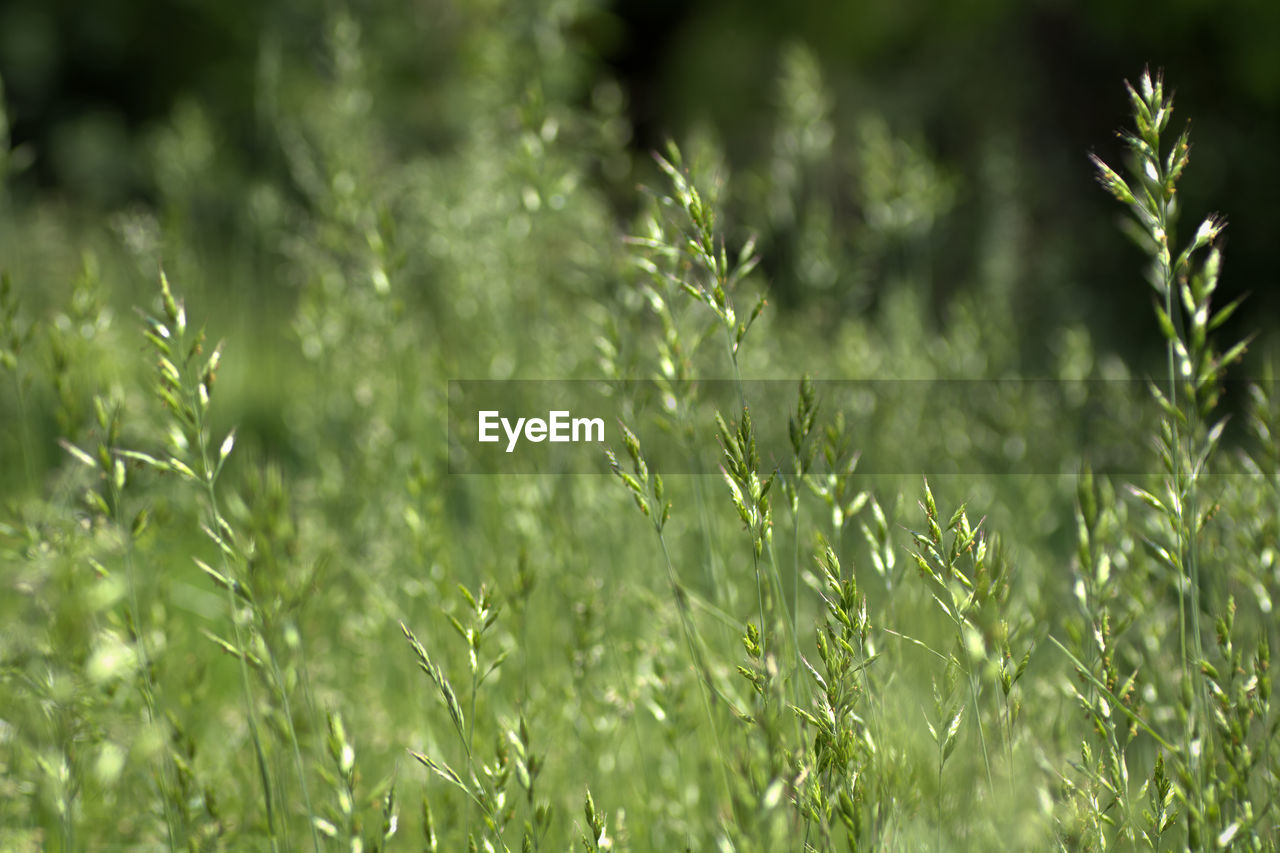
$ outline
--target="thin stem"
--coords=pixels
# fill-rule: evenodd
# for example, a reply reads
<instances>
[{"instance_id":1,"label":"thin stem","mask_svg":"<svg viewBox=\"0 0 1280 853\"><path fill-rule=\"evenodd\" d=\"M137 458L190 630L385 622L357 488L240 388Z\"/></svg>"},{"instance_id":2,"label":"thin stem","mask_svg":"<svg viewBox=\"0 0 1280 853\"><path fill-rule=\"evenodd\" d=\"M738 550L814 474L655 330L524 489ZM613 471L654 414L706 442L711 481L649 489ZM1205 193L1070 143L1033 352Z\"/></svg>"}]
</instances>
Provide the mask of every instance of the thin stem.
<instances>
[{"instance_id":1,"label":"thin stem","mask_svg":"<svg viewBox=\"0 0 1280 853\"><path fill-rule=\"evenodd\" d=\"M753 563L757 584L761 654L762 659L767 660L767 638L768 630L765 620L765 599L759 558L755 553L753 546ZM741 375L731 329L727 323L722 326L725 332L727 351L734 374L734 379L739 401L739 412L745 412L747 408Z\"/></svg>"},{"instance_id":2,"label":"thin stem","mask_svg":"<svg viewBox=\"0 0 1280 853\"><path fill-rule=\"evenodd\" d=\"M634 793L642 798L635 801L651 806L657 801L652 794L649 773L637 772L625 774ZM613 636L609 635L605 640L611 653L607 656L614 668L614 676L619 684L626 683L627 679L619 662L620 654ZM645 756L645 746L635 709L631 708L627 715L630 719L632 733L635 739L636 756ZM638 821L644 830L647 843L644 849L657 849L655 842L655 830L660 822L655 817ZM683 757L678 750L675 756L678 768Z\"/></svg>"},{"instance_id":3,"label":"thin stem","mask_svg":"<svg viewBox=\"0 0 1280 853\"><path fill-rule=\"evenodd\" d=\"M941 851L943 847L943 774L945 759L943 743L940 739L938 751L938 779L936 803L937 817L937 850Z\"/></svg>"},{"instance_id":4,"label":"thin stem","mask_svg":"<svg viewBox=\"0 0 1280 853\"><path fill-rule=\"evenodd\" d=\"M758 603L758 615L760 638L761 659L765 661L767 667L768 653L768 627L765 620L765 596L762 571L760 565L760 559L755 553L753 544L753 567L756 580ZM769 699L766 693L766 704Z\"/></svg>"},{"instance_id":5,"label":"thin stem","mask_svg":"<svg viewBox=\"0 0 1280 853\"><path fill-rule=\"evenodd\" d=\"M661 547L672 591L677 607L691 660L698 673L702 687L700 691L706 715L711 726L716 748L716 755L726 756L720 744L720 735L717 721L711 707L711 696L714 691L714 684L706 664L695 642L695 636L684 592L679 583L663 532L654 524ZM726 796L731 804L732 800L732 790L729 784L727 772L723 760L719 765Z\"/></svg>"},{"instance_id":6,"label":"thin stem","mask_svg":"<svg viewBox=\"0 0 1280 853\"><path fill-rule=\"evenodd\" d=\"M690 452L692 464L691 469L694 473L695 502L697 506L703 542L706 549L706 562L707 576L711 584L712 593L718 598L723 592L730 600L718 603L732 605L736 602L735 587L723 582L720 566L719 554L713 546L710 516L708 511L704 478L701 472L701 462L695 449L691 447Z\"/></svg>"},{"instance_id":7,"label":"thin stem","mask_svg":"<svg viewBox=\"0 0 1280 853\"><path fill-rule=\"evenodd\" d=\"M1055 636L1049 635L1048 639L1064 653L1076 668L1080 675L1086 679L1106 697L1114 708L1118 709L1143 731L1152 737L1155 742L1176 757L1179 751L1164 738L1143 718L1131 709L1109 688L1100 680L1062 643Z\"/></svg>"},{"instance_id":8,"label":"thin stem","mask_svg":"<svg viewBox=\"0 0 1280 853\"><path fill-rule=\"evenodd\" d=\"M1202 628L1200 619L1201 597L1198 546L1198 472L1186 464L1183 451L1184 437L1176 418L1169 418L1174 443L1173 454L1174 467L1173 484L1177 495L1176 516L1179 557L1185 557L1189 570L1180 580L1180 643L1186 677L1194 682L1194 715L1189 714L1185 735L1188 763L1193 762L1198 784L1197 798L1204 790L1206 765L1204 751L1209 742L1201 731L1201 754L1197 757L1191 752L1193 728L1209 726L1209 703L1203 678L1199 677L1199 663L1204 657ZM1181 302L1174 298L1177 275L1170 263L1171 226L1166 193L1158 195L1158 220L1161 230L1161 250L1159 262L1164 283L1165 309L1181 340L1185 341L1187 336ZM1174 342L1171 338L1166 344L1170 402L1176 409L1178 405ZM1187 457L1193 453L1193 438L1200 416L1193 396L1185 402L1189 431L1185 438ZM1186 610L1190 615L1193 658L1189 656L1186 646ZM1165 171L1156 163L1163 181ZM1188 506L1190 510L1189 523L1186 515Z\"/></svg>"},{"instance_id":9,"label":"thin stem","mask_svg":"<svg viewBox=\"0 0 1280 853\"><path fill-rule=\"evenodd\" d=\"M784 623L790 631L794 654L795 676L792 680L792 690L793 700L798 706L799 702L799 674L802 670L800 646L798 636L798 624L795 609L792 609L790 622L786 618L786 604L776 560L772 538L770 535L767 542L771 578L778 598L784 612ZM798 609L798 598L794 605ZM797 717L797 727L799 722Z\"/></svg>"},{"instance_id":10,"label":"thin stem","mask_svg":"<svg viewBox=\"0 0 1280 853\"><path fill-rule=\"evenodd\" d=\"M1164 298L1164 309L1168 318L1181 331L1181 317L1180 304L1174 297L1175 279L1170 263L1169 210L1165 192L1161 189L1157 192L1156 217L1159 231L1157 257ZM1182 438L1177 419L1169 416L1168 421L1173 444L1171 456L1173 464L1172 483L1177 502L1176 535L1180 557L1187 553L1188 544L1185 529L1182 491L1183 487ZM1189 682L1195 679L1192 661L1188 653L1187 621L1188 603L1187 576L1178 577L1179 617L1179 647L1184 678ZM1177 377L1174 340L1170 338L1166 342L1167 377L1169 402L1176 409L1178 405ZM1194 714L1188 708L1188 718L1183 733L1184 748L1188 764L1194 761L1192 748L1193 730L1200 708L1197 700ZM1198 615L1193 610L1192 615L1195 652L1199 657L1199 632ZM1157 159L1156 165L1162 187L1166 182L1164 172ZM1154 150L1159 152L1158 140Z\"/></svg>"},{"instance_id":11,"label":"thin stem","mask_svg":"<svg viewBox=\"0 0 1280 853\"><path fill-rule=\"evenodd\" d=\"M793 523L792 527L793 547L793 562L792 566L793 576L793 595L792 599L793 613L793 638L798 636L799 582L800 569L799 564L799 506L798 499L793 508ZM799 489L799 477L792 488Z\"/></svg>"},{"instance_id":12,"label":"thin stem","mask_svg":"<svg viewBox=\"0 0 1280 853\"><path fill-rule=\"evenodd\" d=\"M250 732L263 791L267 815L268 833L273 851L279 851L279 847L270 777L259 729L252 690L248 674L248 666L245 658L247 654L238 621L234 589L229 584L227 591L229 617L231 621L238 654L239 666ZM222 561L224 574L229 572L228 562L224 554Z\"/></svg>"},{"instance_id":13,"label":"thin stem","mask_svg":"<svg viewBox=\"0 0 1280 853\"><path fill-rule=\"evenodd\" d=\"M17 368L14 369L14 378L17 388L18 408L19 438L23 460L23 467L29 493L36 490L36 478L33 465L25 389Z\"/></svg>"},{"instance_id":14,"label":"thin stem","mask_svg":"<svg viewBox=\"0 0 1280 853\"><path fill-rule=\"evenodd\" d=\"M248 671L247 650L239 622L233 585L227 584L229 615L238 652L239 666L251 735L264 792L270 836L273 852L279 848L269 772L260 733ZM201 472L214 529L219 537L223 536L224 521L219 508L216 491L216 476L209 459L208 433L201 400L195 399L191 408L196 418L196 436L202 464ZM315 849L319 851L319 843L304 779L302 785ZM220 546L219 551L224 576L232 576L230 563L225 549ZM296 748L296 737L293 733L292 720L288 719L289 729Z\"/></svg>"},{"instance_id":15,"label":"thin stem","mask_svg":"<svg viewBox=\"0 0 1280 853\"><path fill-rule=\"evenodd\" d=\"M264 645L267 650L267 655L280 696L296 770L299 776L300 786L315 849L319 850L318 834L313 817L314 813L311 803L299 742L297 737L291 709L291 703L277 658L269 642L264 637Z\"/></svg>"},{"instance_id":16,"label":"thin stem","mask_svg":"<svg viewBox=\"0 0 1280 853\"><path fill-rule=\"evenodd\" d=\"M1005 740L1006 746L1006 773L1008 781L1009 791L1011 799L1014 795L1013 770L1013 757L1012 744L1013 734L1011 708L1009 701L1009 696L1007 693L1004 698L1005 712L1006 734Z\"/></svg>"},{"instance_id":17,"label":"thin stem","mask_svg":"<svg viewBox=\"0 0 1280 853\"><path fill-rule=\"evenodd\" d=\"M1199 672L1199 661L1204 660L1204 653L1200 615L1201 607L1201 581L1199 565L1198 532L1197 528L1199 513L1198 488L1198 475L1192 471L1188 484L1188 500L1191 516L1187 548L1187 552L1190 569L1192 630L1196 660L1194 664L1194 671ZM1200 702L1202 719L1208 725L1208 700L1205 694L1206 685L1201 677L1197 696ZM1202 779L1204 762L1202 754L1200 762Z\"/></svg>"},{"instance_id":18,"label":"thin stem","mask_svg":"<svg viewBox=\"0 0 1280 853\"><path fill-rule=\"evenodd\" d=\"M729 358L733 369L735 385L738 394L739 402L739 408L745 411L746 407L745 396L737 354L737 351L733 339L733 333L729 325L725 324L723 327L725 332Z\"/></svg>"},{"instance_id":19,"label":"thin stem","mask_svg":"<svg viewBox=\"0 0 1280 853\"><path fill-rule=\"evenodd\" d=\"M155 689L151 674L151 660L146 641L137 591L136 570L134 556L134 539L131 531L126 527L123 509L121 492L114 477L108 477L112 505L117 529L127 532L124 556L130 615L139 655L139 667L142 674L142 692L149 724L155 724L157 717L156 712ZM172 755L166 751L165 761L160 773L167 833L171 849L177 849L178 841L170 787L170 772L173 762Z\"/></svg>"},{"instance_id":20,"label":"thin stem","mask_svg":"<svg viewBox=\"0 0 1280 853\"><path fill-rule=\"evenodd\" d=\"M761 529L759 535L767 537L771 580L774 592L784 612L784 622L790 630L795 657L795 669L798 674L801 668L796 609L798 609L798 595L793 603L790 622L785 617L787 609L770 531ZM746 412L747 408L739 364L730 326L725 323L724 328L730 361L733 368L735 381L741 411ZM760 613L761 646L762 656L767 660L765 637L767 633L765 622L764 598L760 562L753 546L753 563L757 579L758 600ZM793 698L798 704L798 689L793 678Z\"/></svg>"},{"instance_id":21,"label":"thin stem","mask_svg":"<svg viewBox=\"0 0 1280 853\"><path fill-rule=\"evenodd\" d=\"M971 696L974 710L973 715L978 730L986 775L988 781L989 791L994 792L994 784L987 744L982 723L977 691L976 678L971 669L968 673Z\"/></svg>"},{"instance_id":22,"label":"thin stem","mask_svg":"<svg viewBox=\"0 0 1280 853\"><path fill-rule=\"evenodd\" d=\"M474 768L474 725L476 713L476 706L478 687L478 659L476 665L471 667L471 683L465 747L466 751L469 771L472 777L476 776ZM471 803L468 802L465 824L465 834L469 839L471 831L471 823L473 815Z\"/></svg>"}]
</instances>

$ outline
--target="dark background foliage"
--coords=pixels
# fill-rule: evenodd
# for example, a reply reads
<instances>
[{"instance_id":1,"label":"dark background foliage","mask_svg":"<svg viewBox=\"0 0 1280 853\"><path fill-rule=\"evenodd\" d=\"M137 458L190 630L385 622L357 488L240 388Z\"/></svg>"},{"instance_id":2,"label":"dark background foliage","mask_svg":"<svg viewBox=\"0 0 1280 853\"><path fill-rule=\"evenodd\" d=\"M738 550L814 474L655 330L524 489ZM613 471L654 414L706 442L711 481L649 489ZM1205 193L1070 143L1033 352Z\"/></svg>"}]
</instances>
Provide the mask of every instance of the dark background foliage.
<instances>
[{"instance_id":1,"label":"dark background foliage","mask_svg":"<svg viewBox=\"0 0 1280 853\"><path fill-rule=\"evenodd\" d=\"M1115 212L1088 179L1087 151L1118 157L1112 133L1123 121L1128 103L1118 81L1138 74L1137 56L1170 73L1184 114L1195 114L1195 176L1183 189L1192 216L1229 204L1227 293L1251 292L1249 311L1233 332L1280 307L1271 259L1273 189L1280 181L1280 162L1272 155L1280 130L1280 7L1264 0L1167 3L1156 12L1137 3L989 0L947 3L705 2L690 4L661 0L600 5L570 22L570 42L579 54L573 83L584 102L599 81L617 79L625 89L635 158L698 127L711 129L735 167L749 168L765 159L777 100L775 83L780 48L798 40L817 54L839 117L874 111L925 145L958 180L957 212L925 251L937 296L962 288L977 267L976 217L962 215L983 202L983 161L998 149L1034 251L1019 273L1016 309L1032 327L1067 316L1082 320L1107 341L1142 336L1132 352L1151 351L1154 331L1135 332L1124 319L1145 310L1146 292L1132 285L1139 255L1110 236ZM26 147L26 191L60 193L105 209L153 195L149 131L183 101L195 99L217 125L226 169L237 177L280 173L281 158L255 122L257 81L273 55L302 68L322 63L324 4L130 0L87 4L10 0L0 14L0 73L5 83L15 143ZM397 115L405 147L448 146L452 117L446 108L452 68L473 61L467 38L487 13L437 0L408 4L368 0L351 5L374 44L380 110ZM796 307L807 298L786 271L787 234L765 229L766 264L781 304ZM632 181L621 181L612 194L620 217L635 205ZM836 215L858 216L847 204Z\"/></svg>"}]
</instances>

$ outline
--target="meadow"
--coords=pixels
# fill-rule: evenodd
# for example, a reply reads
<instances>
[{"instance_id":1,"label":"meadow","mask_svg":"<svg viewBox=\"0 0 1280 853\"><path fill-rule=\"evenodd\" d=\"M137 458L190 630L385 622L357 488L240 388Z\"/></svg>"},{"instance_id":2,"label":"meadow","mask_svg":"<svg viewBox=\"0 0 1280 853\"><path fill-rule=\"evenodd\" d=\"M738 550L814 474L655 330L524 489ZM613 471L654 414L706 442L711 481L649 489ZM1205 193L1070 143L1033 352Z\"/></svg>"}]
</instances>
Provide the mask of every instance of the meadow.
<instances>
[{"instance_id":1,"label":"meadow","mask_svg":"<svg viewBox=\"0 0 1280 853\"><path fill-rule=\"evenodd\" d=\"M152 140L156 200L96 215L66 199L21 189L30 154L0 130L0 842L3 850L691 851L1276 849L1280 833L1280 711L1271 702L1280 555L1280 394L1269 359L1276 323L1218 290L1230 230L1218 213L1182 208L1181 187L1197 182L1186 100L1173 104L1173 77L1134 65L1122 137L1062 154L1123 221L1111 239L1135 241L1128 278L1146 312L1122 319L1156 344L1141 353L1076 321L1029 325L1016 295L1035 249L1015 180L996 163L977 177L950 173L924 144L874 114L839 116L813 54L794 45L775 69L778 112L760 169L735 171L712 133L695 132L633 162L623 88L605 80L578 98L571 50L551 11L533 30L461 31L459 72L429 105L437 135L410 140L417 115L379 102L374 52L354 16L327 19L320 70L302 71L262 54L254 122L274 169L229 178L220 157L230 135L193 101L180 106ZM471 469L456 458L454 380L495 380L544 398L568 380L609 402L605 446L570 446L551 468L505 468L505 446ZM973 275L940 296L928 248L950 221L973 213Z\"/></svg>"}]
</instances>

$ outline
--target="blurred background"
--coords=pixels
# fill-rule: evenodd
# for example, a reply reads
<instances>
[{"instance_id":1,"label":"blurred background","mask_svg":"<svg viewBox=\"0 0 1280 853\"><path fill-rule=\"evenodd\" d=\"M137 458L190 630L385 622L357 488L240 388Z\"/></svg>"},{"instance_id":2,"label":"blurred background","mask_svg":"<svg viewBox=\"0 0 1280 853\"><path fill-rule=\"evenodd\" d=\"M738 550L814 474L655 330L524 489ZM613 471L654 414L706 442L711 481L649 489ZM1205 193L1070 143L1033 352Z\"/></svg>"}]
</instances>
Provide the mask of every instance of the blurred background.
<instances>
[{"instance_id":1,"label":"blurred background","mask_svg":"<svg viewBox=\"0 0 1280 853\"><path fill-rule=\"evenodd\" d=\"M346 7L363 31L376 120L386 122L406 155L447 148L470 117L452 94L460 78L485 74L483 34L488 27L518 27L529 51L563 50L559 86L570 102L589 103L594 93L622 103L627 163L594 174L622 222L635 210L634 184L650 176L647 154L669 139L701 134L722 149L732 172L768 173L781 113L813 110L818 137L795 140L796 197L823 196L833 240L853 240L867 214L865 176L857 155L881 139L880 157L918 157L923 168L939 171L943 187L905 217L931 220L929 241L903 250L925 255L940 299L982 273L981 219L971 214L998 198L1009 202L1023 245L1013 277L1017 312L1029 326L1077 317L1110 342L1142 337L1134 351L1149 351L1155 330L1126 320L1146 310L1147 292L1132 285L1139 255L1112 236L1116 207L1092 184L1087 152L1120 158L1114 132L1126 122L1127 101L1120 81L1138 76L1144 63L1167 70L1184 119L1195 116L1193 171L1182 192L1194 216L1219 209L1230 217L1225 286L1233 295L1249 291L1253 318L1280 308L1271 254L1280 116L1280 6L1266 0L1176 0L1153 12L1141 3L987 0L778 4L721 0L554 4L506 9L495 3L363 0ZM8 105L18 195L56 197L90 214L157 202L163 194L166 129L196 122L207 124L212 150L193 152L217 164L194 216L214 243L236 227L236 187L286 177L287 167L263 99L296 97L325 81L325 40L332 4L131 0L89 4L8 0L0 11L0 69ZM773 203L767 220L740 223L762 233L771 288L784 308L802 306L818 291L865 289L876 271L804 272L799 236L806 224ZM799 44L815 62L830 103L806 105L778 87L788 51ZM876 293L859 292L845 303L849 311L874 305ZM734 189L742 202L769 189L745 182ZM820 167L805 168L806 146L825 150ZM268 89L263 81L279 76L286 85Z\"/></svg>"}]
</instances>

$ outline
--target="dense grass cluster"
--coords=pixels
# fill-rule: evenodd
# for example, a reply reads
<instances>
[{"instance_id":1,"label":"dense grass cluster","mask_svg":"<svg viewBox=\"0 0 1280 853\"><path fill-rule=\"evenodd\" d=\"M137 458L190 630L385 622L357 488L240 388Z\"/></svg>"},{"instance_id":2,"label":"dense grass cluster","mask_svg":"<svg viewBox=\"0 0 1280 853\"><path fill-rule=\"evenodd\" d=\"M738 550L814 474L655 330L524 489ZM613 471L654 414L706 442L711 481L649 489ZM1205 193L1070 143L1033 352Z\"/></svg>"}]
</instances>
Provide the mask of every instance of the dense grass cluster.
<instances>
[{"instance_id":1,"label":"dense grass cluster","mask_svg":"<svg viewBox=\"0 0 1280 853\"><path fill-rule=\"evenodd\" d=\"M1272 704L1273 603L1280 591L1280 400L1269 378L1227 386L1245 343L1219 339L1236 304L1217 301L1222 220L1212 216L1179 238L1177 191L1190 151L1160 77L1144 73L1131 93L1134 128L1123 137L1131 169L1095 164L1103 187L1131 210L1128 227L1146 253L1164 364L1141 401L1118 392L1105 416L1129 431L1143 474L1019 471L1015 436L1036 436L1071 459L1061 388L1122 387L1132 373L1081 327L1058 329L1043 350L1054 389L989 408L950 394L863 415L829 406L810 379L997 380L1024 375L1027 340L1013 311L1018 211L993 181L982 276L933 315L922 249L955 200L956 179L874 117L863 117L855 139L841 141L815 63L799 48L787 57L778 86L784 109L768 169L732 176L706 139L657 156L635 218L620 225L606 196L630 173L620 90L602 84L586 104L570 101L554 25L485 38L451 93L448 143L414 153L374 108L356 22L339 16L331 26L325 84L279 102L264 71L262 119L287 167L288 180L234 186L235 216L208 234L217 133L193 105L156 142L161 202L115 215L108 230L0 189L0 436L5 494L0 527L0 844L2 849L663 850L1276 849L1280 711ZM449 378L595 379L613 391L623 422L600 475L451 475L446 437ZM669 433L690 462L678 475L658 469L626 422L630 379L668 389ZM754 379L792 383L788 457L763 457L752 416ZM751 230L792 235L778 248L808 307L777 311ZM941 448L958 464L948 471L861 475L860 464L906 446ZM857 153L858 184L845 200L819 190L841 143ZM718 409L698 392L700 378L732 381L738 404ZM835 204L856 206L861 230L847 239L831 227ZM963 461L995 447L1009 467L985 475ZM252 275L274 275L283 288L256 290Z\"/></svg>"}]
</instances>

